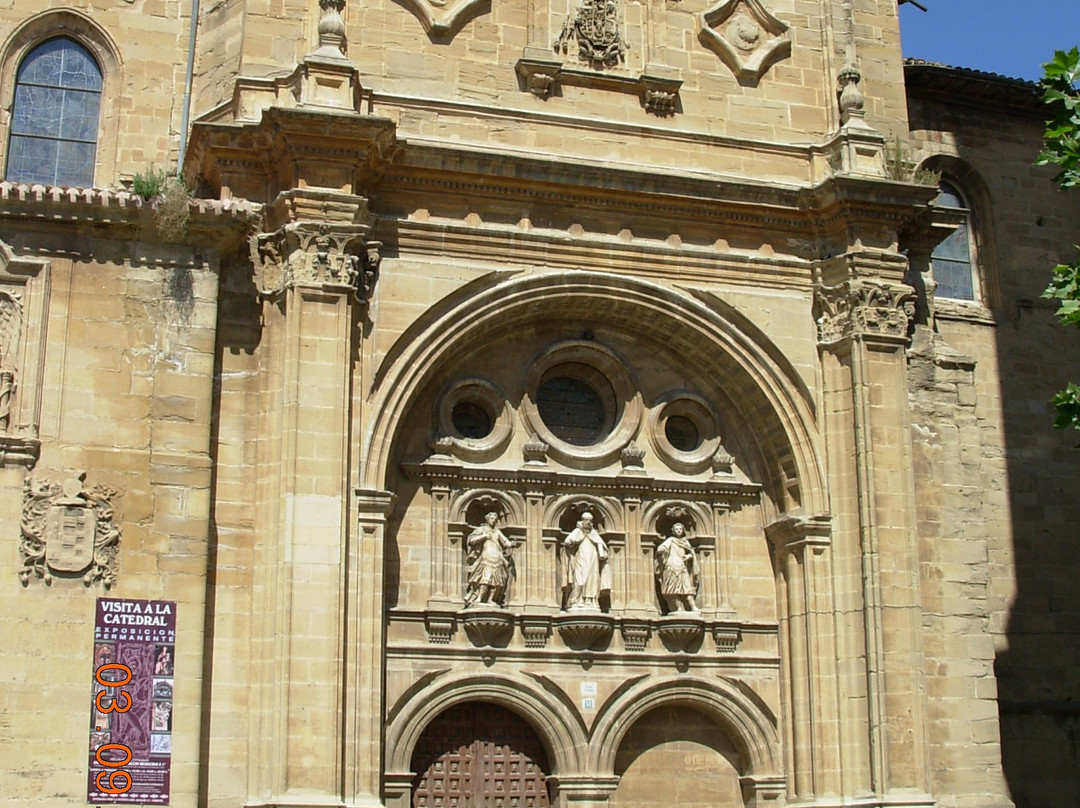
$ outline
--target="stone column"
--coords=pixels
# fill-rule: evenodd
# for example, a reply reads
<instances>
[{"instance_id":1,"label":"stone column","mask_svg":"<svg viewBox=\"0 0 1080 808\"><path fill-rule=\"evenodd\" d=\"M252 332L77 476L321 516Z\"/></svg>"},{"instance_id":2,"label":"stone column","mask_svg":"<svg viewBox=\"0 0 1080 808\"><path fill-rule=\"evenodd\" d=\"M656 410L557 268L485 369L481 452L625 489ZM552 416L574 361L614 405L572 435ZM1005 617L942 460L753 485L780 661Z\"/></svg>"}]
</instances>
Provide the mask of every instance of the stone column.
<instances>
[{"instance_id":1,"label":"stone column","mask_svg":"<svg viewBox=\"0 0 1080 808\"><path fill-rule=\"evenodd\" d=\"M434 603L448 605L450 601L447 578L447 554L449 541L448 528L448 505L450 493L450 486L443 484L433 484L430 491L431 499L431 529L432 533L430 578L432 590L429 600L429 607Z\"/></svg>"},{"instance_id":2,"label":"stone column","mask_svg":"<svg viewBox=\"0 0 1080 808\"><path fill-rule=\"evenodd\" d=\"M633 495L623 498L627 562L627 578L625 582L625 604L627 613L642 616L653 616L655 612L649 597L651 586L652 549L642 542L642 501L640 496Z\"/></svg>"},{"instance_id":3,"label":"stone column","mask_svg":"<svg viewBox=\"0 0 1080 808\"><path fill-rule=\"evenodd\" d=\"M837 607L838 652L846 667L841 674L841 692L846 706L842 731L844 793L868 789L891 804L924 804L929 785L925 740L925 706L918 557L913 520L914 490L906 375L906 348L913 296L911 288L897 281L869 280L876 267L857 267L847 281L817 290L819 341L823 364L827 443L835 507L836 580L844 583ZM865 667L852 662L865 655ZM848 615L862 615L858 623Z\"/></svg>"},{"instance_id":4,"label":"stone column","mask_svg":"<svg viewBox=\"0 0 1080 808\"><path fill-rule=\"evenodd\" d=\"M375 490L357 490L355 494L358 518L356 534L350 542L347 561L348 579L347 629L346 636L345 760L344 797L346 807L382 806L380 796L380 780L382 772L383 704L382 667L383 663L384 557L385 523L393 505L394 495L390 492Z\"/></svg>"},{"instance_id":5,"label":"stone column","mask_svg":"<svg viewBox=\"0 0 1080 808\"><path fill-rule=\"evenodd\" d=\"M259 501L256 533L264 547L257 581L254 684L259 708L250 739L260 764L253 767L252 795L265 805L324 805L341 799L343 671L345 642L346 572L351 380L358 305L363 307L377 275L377 260L367 254L366 202L362 198L326 191L294 191L284 195L267 214L270 222L281 226L252 240L252 252L265 302L262 434L260 438ZM381 615L381 597L375 603L373 615Z\"/></svg>"},{"instance_id":6,"label":"stone column","mask_svg":"<svg viewBox=\"0 0 1080 808\"><path fill-rule=\"evenodd\" d=\"M820 797L840 795L839 714L836 692L837 680L831 557L830 526L826 519L787 518L769 526L766 532L775 553L781 628L783 695L790 721L787 746L791 796L799 802L809 802Z\"/></svg>"},{"instance_id":7,"label":"stone column","mask_svg":"<svg viewBox=\"0 0 1080 808\"><path fill-rule=\"evenodd\" d=\"M544 494L540 488L530 488L525 491L526 518L525 601L527 612L550 610L553 605L554 592L546 590L544 575L546 555L543 538L543 518Z\"/></svg>"},{"instance_id":8,"label":"stone column","mask_svg":"<svg viewBox=\"0 0 1080 808\"><path fill-rule=\"evenodd\" d=\"M730 577L733 564L733 556L728 524L729 508L727 504L714 502L712 507L713 515L713 525L716 544L714 566L714 584L716 600L712 607L717 614L727 616L735 614L730 599L731 586Z\"/></svg>"}]
</instances>

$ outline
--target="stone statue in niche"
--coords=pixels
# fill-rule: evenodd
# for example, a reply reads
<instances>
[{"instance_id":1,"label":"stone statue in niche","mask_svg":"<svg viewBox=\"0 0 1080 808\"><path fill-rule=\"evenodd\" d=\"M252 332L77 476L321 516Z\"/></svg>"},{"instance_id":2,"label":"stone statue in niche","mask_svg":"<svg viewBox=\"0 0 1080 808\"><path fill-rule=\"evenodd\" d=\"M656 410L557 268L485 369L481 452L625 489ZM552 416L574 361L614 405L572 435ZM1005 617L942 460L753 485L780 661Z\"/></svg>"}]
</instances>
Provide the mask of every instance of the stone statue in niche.
<instances>
[{"instance_id":1,"label":"stone statue in niche","mask_svg":"<svg viewBox=\"0 0 1080 808\"><path fill-rule=\"evenodd\" d=\"M585 610L600 611L600 597L611 590L611 573L608 548L594 526L592 513L584 512L574 530L569 533L563 542L563 552L561 556L562 572L566 610L573 611Z\"/></svg>"},{"instance_id":2,"label":"stone statue in niche","mask_svg":"<svg viewBox=\"0 0 1080 808\"><path fill-rule=\"evenodd\" d=\"M699 580L699 573L696 555L686 533L685 526L680 522L675 522L671 528L671 535L656 548L656 574L662 595L670 612L682 611L697 612L696 597Z\"/></svg>"},{"instance_id":3,"label":"stone statue in niche","mask_svg":"<svg viewBox=\"0 0 1080 808\"><path fill-rule=\"evenodd\" d=\"M483 604L504 607L509 584L515 573L513 554L514 545L496 525L500 514L494 510L485 515L483 524L474 529L466 539L466 555L468 566L468 583L465 598L466 607Z\"/></svg>"},{"instance_id":4,"label":"stone statue in niche","mask_svg":"<svg viewBox=\"0 0 1080 808\"><path fill-rule=\"evenodd\" d=\"M0 292L0 434L9 433L11 425L11 405L16 386L16 370L19 345L22 328L22 305L19 298L7 292Z\"/></svg>"}]
</instances>

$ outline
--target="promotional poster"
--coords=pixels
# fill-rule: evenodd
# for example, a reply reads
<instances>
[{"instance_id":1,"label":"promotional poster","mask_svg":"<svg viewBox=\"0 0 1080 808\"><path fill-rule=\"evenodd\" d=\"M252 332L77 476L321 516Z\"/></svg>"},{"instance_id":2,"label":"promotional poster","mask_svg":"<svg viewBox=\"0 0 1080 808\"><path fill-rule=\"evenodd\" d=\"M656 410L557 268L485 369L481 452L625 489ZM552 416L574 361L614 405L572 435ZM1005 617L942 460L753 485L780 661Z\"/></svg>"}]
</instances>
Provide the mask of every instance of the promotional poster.
<instances>
[{"instance_id":1,"label":"promotional poster","mask_svg":"<svg viewBox=\"0 0 1080 808\"><path fill-rule=\"evenodd\" d=\"M87 801L92 804L123 804L168 805L170 791L171 743L176 621L176 602L98 598L93 648L94 672L91 696Z\"/></svg>"}]
</instances>

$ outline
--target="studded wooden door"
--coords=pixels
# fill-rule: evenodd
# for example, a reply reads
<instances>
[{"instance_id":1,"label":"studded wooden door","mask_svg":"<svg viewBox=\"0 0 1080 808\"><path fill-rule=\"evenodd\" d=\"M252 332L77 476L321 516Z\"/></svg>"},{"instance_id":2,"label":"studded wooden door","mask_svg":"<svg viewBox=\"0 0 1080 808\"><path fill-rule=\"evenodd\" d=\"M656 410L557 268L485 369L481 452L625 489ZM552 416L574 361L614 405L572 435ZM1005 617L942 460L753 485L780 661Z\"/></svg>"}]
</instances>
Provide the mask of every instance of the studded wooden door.
<instances>
[{"instance_id":1,"label":"studded wooden door","mask_svg":"<svg viewBox=\"0 0 1080 808\"><path fill-rule=\"evenodd\" d=\"M549 808L546 785L547 759L540 741L527 723L511 711L487 703L468 703L447 710L430 723L418 742L411 767L419 775L413 790L413 808Z\"/></svg>"}]
</instances>

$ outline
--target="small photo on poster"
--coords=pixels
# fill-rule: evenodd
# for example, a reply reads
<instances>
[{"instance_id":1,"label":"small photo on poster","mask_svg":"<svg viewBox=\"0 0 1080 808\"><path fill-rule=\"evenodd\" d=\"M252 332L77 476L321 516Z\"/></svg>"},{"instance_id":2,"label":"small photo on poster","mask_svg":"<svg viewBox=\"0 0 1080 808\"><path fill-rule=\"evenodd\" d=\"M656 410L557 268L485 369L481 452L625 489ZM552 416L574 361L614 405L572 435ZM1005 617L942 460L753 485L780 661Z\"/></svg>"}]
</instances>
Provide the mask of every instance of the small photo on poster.
<instances>
[{"instance_id":1,"label":"small photo on poster","mask_svg":"<svg viewBox=\"0 0 1080 808\"><path fill-rule=\"evenodd\" d=\"M155 678L153 686L153 699L171 701L173 696L173 680L170 678Z\"/></svg>"},{"instance_id":2,"label":"small photo on poster","mask_svg":"<svg viewBox=\"0 0 1080 808\"><path fill-rule=\"evenodd\" d=\"M171 732L172 710L172 703L165 701L155 701L152 706L151 729L152 732Z\"/></svg>"},{"instance_id":3,"label":"small photo on poster","mask_svg":"<svg viewBox=\"0 0 1080 808\"><path fill-rule=\"evenodd\" d=\"M95 674L102 665L111 664L115 662L115 645L110 643L95 643L94 648L94 668Z\"/></svg>"},{"instance_id":4,"label":"small photo on poster","mask_svg":"<svg viewBox=\"0 0 1080 808\"><path fill-rule=\"evenodd\" d=\"M90 751L91 753L95 752L103 746L109 743L111 733L107 731L103 731L99 732L95 731L90 733Z\"/></svg>"},{"instance_id":5,"label":"small photo on poster","mask_svg":"<svg viewBox=\"0 0 1080 808\"><path fill-rule=\"evenodd\" d=\"M172 645L155 645L154 667L153 676L173 676L173 664Z\"/></svg>"},{"instance_id":6,"label":"small photo on poster","mask_svg":"<svg viewBox=\"0 0 1080 808\"><path fill-rule=\"evenodd\" d=\"M171 754L171 734L156 734L152 733L150 736L150 755L158 754L167 755Z\"/></svg>"}]
</instances>

